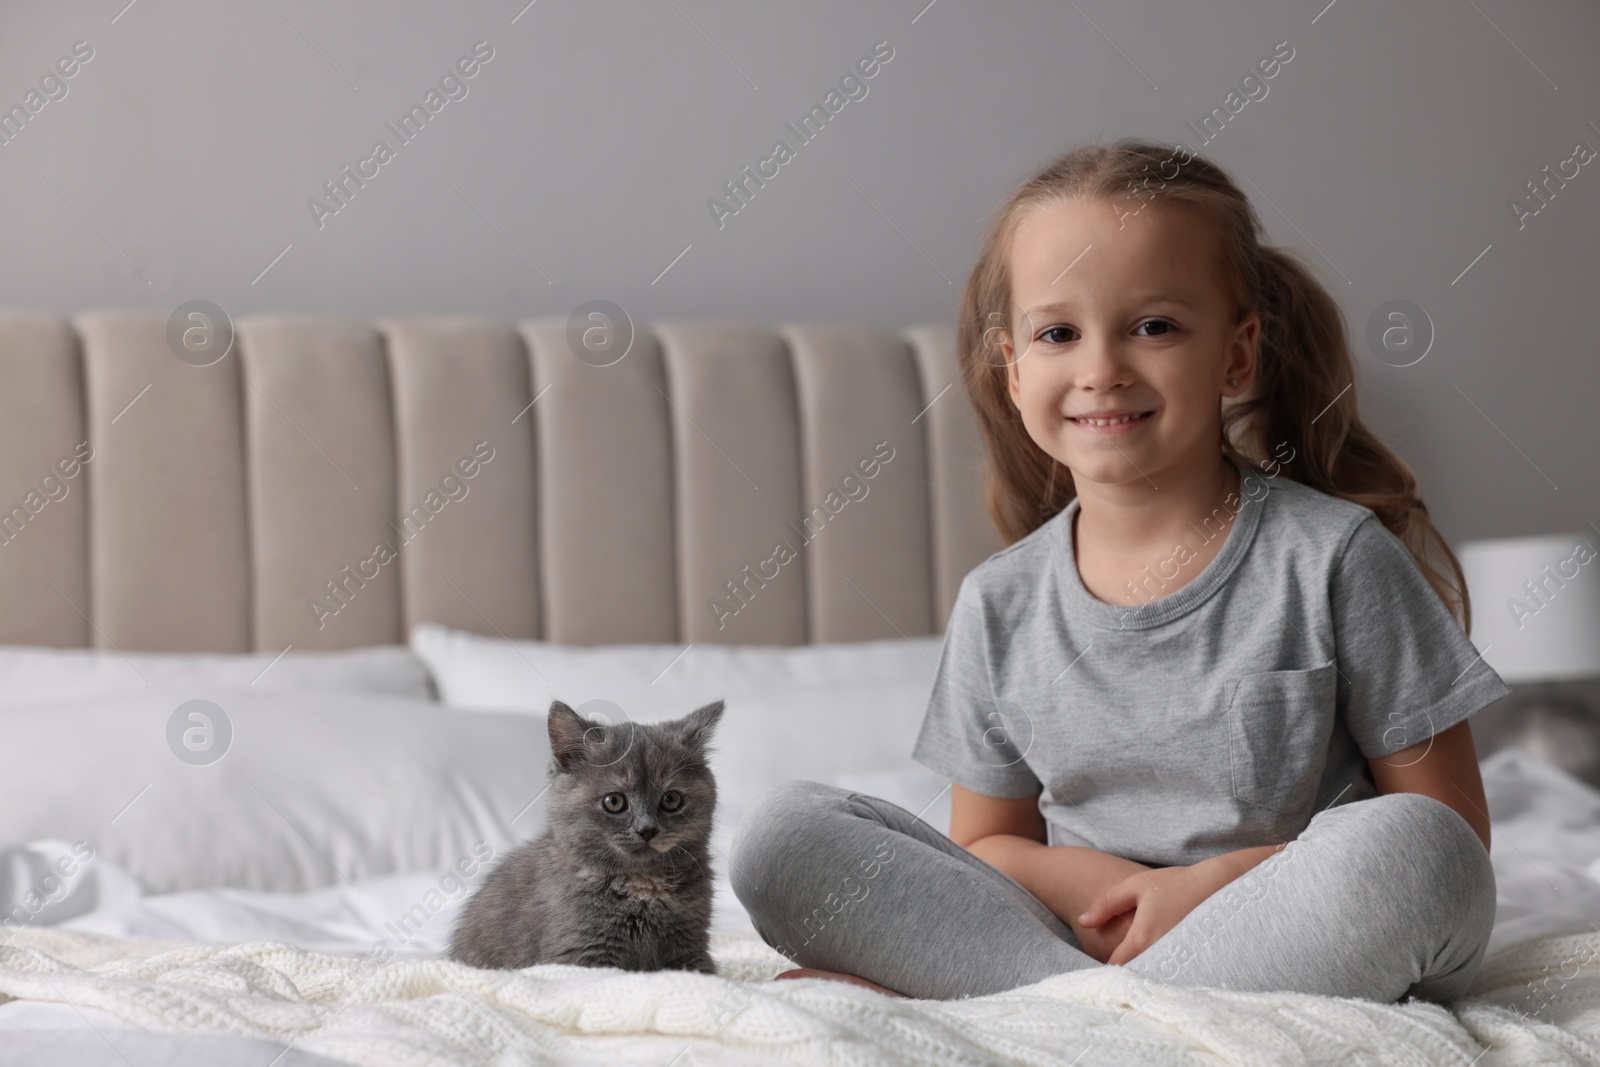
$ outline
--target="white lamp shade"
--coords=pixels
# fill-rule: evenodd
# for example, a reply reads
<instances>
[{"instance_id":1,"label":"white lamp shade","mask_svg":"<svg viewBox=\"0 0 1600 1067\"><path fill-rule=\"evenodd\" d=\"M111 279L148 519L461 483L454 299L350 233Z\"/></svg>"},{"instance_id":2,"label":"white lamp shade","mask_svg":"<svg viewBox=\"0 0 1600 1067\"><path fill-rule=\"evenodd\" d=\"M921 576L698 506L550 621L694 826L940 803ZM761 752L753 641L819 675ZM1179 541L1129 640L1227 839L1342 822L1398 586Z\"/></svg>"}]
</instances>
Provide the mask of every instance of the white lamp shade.
<instances>
[{"instance_id":1,"label":"white lamp shade","mask_svg":"<svg viewBox=\"0 0 1600 1067\"><path fill-rule=\"evenodd\" d=\"M1581 534L1513 538L1464 543L1457 551L1472 602L1472 638L1487 663L1508 683L1567 681L1600 676L1600 554L1595 550L1600 538Z\"/></svg>"}]
</instances>

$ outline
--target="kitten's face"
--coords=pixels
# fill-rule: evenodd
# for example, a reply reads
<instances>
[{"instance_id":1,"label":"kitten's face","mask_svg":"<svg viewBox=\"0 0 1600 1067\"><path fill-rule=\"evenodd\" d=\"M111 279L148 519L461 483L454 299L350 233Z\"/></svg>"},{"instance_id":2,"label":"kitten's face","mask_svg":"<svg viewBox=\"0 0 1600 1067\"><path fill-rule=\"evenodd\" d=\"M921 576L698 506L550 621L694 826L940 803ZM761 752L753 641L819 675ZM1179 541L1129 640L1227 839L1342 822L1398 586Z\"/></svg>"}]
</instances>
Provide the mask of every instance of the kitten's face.
<instances>
[{"instance_id":1,"label":"kitten's face","mask_svg":"<svg viewBox=\"0 0 1600 1067\"><path fill-rule=\"evenodd\" d=\"M723 709L720 700L676 721L649 725L626 722L611 726L592 724L558 701L550 712L553 771L551 815L565 838L594 843L614 860L645 867L681 847L703 844L710 836L716 800L715 781L706 760L709 737Z\"/></svg>"}]
</instances>

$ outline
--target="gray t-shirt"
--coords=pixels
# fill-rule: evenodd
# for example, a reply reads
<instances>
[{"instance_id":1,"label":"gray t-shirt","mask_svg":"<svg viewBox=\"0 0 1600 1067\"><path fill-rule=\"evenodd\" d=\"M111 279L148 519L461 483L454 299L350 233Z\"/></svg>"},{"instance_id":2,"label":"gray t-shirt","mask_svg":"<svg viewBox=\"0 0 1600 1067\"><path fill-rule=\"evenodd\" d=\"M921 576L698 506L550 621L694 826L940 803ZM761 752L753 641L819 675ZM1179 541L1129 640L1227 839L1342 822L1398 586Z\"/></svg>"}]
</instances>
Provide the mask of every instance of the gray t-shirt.
<instances>
[{"instance_id":1,"label":"gray t-shirt","mask_svg":"<svg viewBox=\"0 0 1600 1067\"><path fill-rule=\"evenodd\" d=\"M976 793L1013 798L1037 793L1050 844L1082 845L1155 866L1189 864L1231 850L1292 840L1325 807L1377 795L1366 760L1402 750L1456 724L1509 692L1422 576L1407 550L1370 510L1291 481L1241 469L1241 490L1215 522L1191 528L1190 550L1208 537L1227 536L1220 551L1193 580L1166 596L1158 583L1197 563L1177 547L1151 564L1139 607L1114 605L1095 598L1081 582L1071 536L1077 501L1023 539L996 553L964 578L948 624L939 669L913 758Z\"/></svg>"}]
</instances>

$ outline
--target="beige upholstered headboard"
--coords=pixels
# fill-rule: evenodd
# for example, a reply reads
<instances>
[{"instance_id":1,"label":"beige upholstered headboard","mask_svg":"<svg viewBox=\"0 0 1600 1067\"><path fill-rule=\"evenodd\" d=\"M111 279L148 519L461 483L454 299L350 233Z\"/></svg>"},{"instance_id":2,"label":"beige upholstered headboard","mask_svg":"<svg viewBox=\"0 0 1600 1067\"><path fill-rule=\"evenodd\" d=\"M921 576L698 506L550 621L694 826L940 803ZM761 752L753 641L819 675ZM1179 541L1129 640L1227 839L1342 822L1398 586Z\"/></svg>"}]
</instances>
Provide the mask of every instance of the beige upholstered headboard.
<instances>
[{"instance_id":1,"label":"beige upholstered headboard","mask_svg":"<svg viewBox=\"0 0 1600 1067\"><path fill-rule=\"evenodd\" d=\"M641 328L625 359L596 367L569 350L564 317L507 324L461 317L412 317L376 322L266 315L240 319L232 351L213 366L191 366L169 349L165 314L99 310L70 318L0 311L0 643L170 651L321 649L403 642L411 624L429 620L477 632L576 643L675 642L790 644L940 633L962 576L1001 544L981 505L981 456L971 412L955 373L952 330L939 326L894 333L860 326L677 322Z\"/></svg>"}]
</instances>

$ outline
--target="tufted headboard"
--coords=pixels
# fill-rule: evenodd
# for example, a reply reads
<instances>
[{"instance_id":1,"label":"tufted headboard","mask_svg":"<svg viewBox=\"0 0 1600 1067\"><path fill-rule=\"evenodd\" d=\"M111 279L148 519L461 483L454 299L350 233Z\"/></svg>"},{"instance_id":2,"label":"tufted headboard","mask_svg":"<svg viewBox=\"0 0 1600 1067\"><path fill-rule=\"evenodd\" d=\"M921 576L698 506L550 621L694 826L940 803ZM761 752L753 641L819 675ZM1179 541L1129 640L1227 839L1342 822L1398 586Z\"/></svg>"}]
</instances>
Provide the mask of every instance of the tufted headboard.
<instances>
[{"instance_id":1,"label":"tufted headboard","mask_svg":"<svg viewBox=\"0 0 1600 1067\"><path fill-rule=\"evenodd\" d=\"M241 318L229 354L207 367L176 358L162 313L107 310L72 317L0 310L0 643L158 651L315 650L403 642L411 625L428 620L477 632L574 643L679 642L786 644L940 633L962 576L1001 544L982 506L981 452L947 326L886 331L832 323L771 327L730 321L667 322L640 329L624 359L603 367L575 356L564 317L509 323L424 315L375 322L282 315Z\"/></svg>"}]
</instances>

